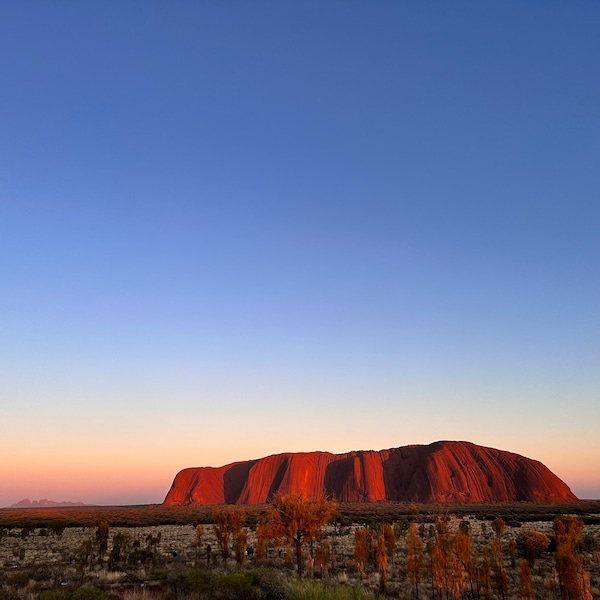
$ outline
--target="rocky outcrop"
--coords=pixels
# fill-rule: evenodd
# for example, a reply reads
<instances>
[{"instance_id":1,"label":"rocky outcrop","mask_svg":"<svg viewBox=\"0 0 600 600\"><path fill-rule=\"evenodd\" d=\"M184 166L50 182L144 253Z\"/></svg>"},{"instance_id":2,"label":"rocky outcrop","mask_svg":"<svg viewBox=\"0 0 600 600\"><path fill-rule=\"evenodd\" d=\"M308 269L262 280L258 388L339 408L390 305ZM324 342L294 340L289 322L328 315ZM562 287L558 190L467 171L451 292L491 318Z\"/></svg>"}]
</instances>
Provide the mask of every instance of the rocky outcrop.
<instances>
[{"instance_id":1,"label":"rocky outcrop","mask_svg":"<svg viewBox=\"0 0 600 600\"><path fill-rule=\"evenodd\" d=\"M441 441L427 445L414 445L378 451L358 451L337 455L325 452L285 453L219 467L186 468L177 474L163 504L168 505L209 504L258 504L268 502L278 493L303 491L307 497L315 500L324 495L342 502L370 502L383 500L428 503L451 502L495 502L506 501L567 502L578 500L567 485L540 462L513 453L464 442Z\"/></svg>"}]
</instances>

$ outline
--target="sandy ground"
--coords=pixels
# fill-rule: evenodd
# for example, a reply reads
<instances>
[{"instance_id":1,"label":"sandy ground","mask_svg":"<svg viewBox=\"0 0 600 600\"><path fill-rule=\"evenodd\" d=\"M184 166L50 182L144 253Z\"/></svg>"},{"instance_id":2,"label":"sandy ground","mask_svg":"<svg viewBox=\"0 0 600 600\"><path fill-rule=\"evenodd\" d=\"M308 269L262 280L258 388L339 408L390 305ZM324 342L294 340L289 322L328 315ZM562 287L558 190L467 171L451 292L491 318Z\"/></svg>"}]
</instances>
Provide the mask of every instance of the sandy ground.
<instances>
[{"instance_id":1,"label":"sandy ground","mask_svg":"<svg viewBox=\"0 0 600 600\"><path fill-rule=\"evenodd\" d=\"M196 529L192 526L165 525L149 527L111 527L109 531L108 551L103 558L99 558L96 543L96 527L80 528L66 528L60 536L37 528L24 537L20 529L5 530L0 540L0 573L6 586L12 583L14 589L30 588L30 598L37 597L32 591L43 589L73 589L83 582L114 588L156 584L162 572L188 569L195 566L221 568L217 542L210 525L205 525L199 549L196 544ZM315 565L315 576L321 576L340 583L359 584L373 590L377 589L378 573L369 573L362 578L357 572L353 560L354 532L358 524L336 530L330 526L325 529L325 536L335 555L335 572L322 571ZM135 548L142 551L151 548L151 553L142 560L128 561L109 569L109 553L118 535L126 536L125 554L131 555ZM389 585L399 593L408 586L404 569L405 541L399 537L395 559L389 570ZM521 532L530 529L552 535L552 522L522 523L520 528L507 526L502 537L504 548ZM493 535L491 524L469 519L476 548L490 542ZM285 551L272 548L267 564L293 576L293 561L286 561ZM591 554L589 558L593 586L600 586L600 564L594 565L595 557ZM600 542L600 526L587 526L585 532L593 535ZM252 530L248 530L248 547L256 548L256 536ZM458 530L459 519L452 517L449 523L450 531ZM545 572L552 573L552 559L548 556ZM246 566L255 566L251 553L245 559ZM234 557L229 560L229 569L237 568ZM211 546L210 558L206 555L207 544Z\"/></svg>"}]
</instances>

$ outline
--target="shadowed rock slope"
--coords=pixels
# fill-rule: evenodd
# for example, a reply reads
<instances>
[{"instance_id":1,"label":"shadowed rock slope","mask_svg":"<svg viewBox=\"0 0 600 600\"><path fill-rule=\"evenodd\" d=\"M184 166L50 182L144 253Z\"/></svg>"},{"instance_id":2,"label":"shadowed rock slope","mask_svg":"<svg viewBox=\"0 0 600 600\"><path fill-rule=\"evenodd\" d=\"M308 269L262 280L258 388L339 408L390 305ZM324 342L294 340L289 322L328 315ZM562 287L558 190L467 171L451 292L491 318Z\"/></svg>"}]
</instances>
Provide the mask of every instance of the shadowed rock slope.
<instances>
[{"instance_id":1,"label":"shadowed rock slope","mask_svg":"<svg viewBox=\"0 0 600 600\"><path fill-rule=\"evenodd\" d=\"M210 467L187 468L177 474L163 504L168 505L209 504L258 504L271 501L276 494L302 491L310 498L315 500L324 495L342 502L370 502L384 500L430 503L447 502L495 502L506 501L569 502L577 499L568 486L540 462L509 452L476 445L468 442L441 441L426 445L407 446L379 451L357 451L339 455L323 452L277 454L260 459L235 463L216 468Z\"/></svg>"}]
</instances>

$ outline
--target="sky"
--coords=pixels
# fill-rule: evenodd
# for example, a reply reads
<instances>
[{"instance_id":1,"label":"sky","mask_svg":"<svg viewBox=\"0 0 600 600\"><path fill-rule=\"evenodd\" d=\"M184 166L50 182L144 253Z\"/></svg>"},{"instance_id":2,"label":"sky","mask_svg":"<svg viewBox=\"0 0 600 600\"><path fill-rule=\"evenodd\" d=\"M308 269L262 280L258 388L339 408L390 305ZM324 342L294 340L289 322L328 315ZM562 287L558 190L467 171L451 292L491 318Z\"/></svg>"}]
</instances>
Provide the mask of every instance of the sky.
<instances>
[{"instance_id":1,"label":"sky","mask_svg":"<svg viewBox=\"0 0 600 600\"><path fill-rule=\"evenodd\" d=\"M574 2L210 1L26 1L0 3L0 507L28 498L106 504L161 503L179 469L195 466L217 466L281 452L373 450L445 440L466 440L539 459L583 498L600 498L600 47L598 2Z\"/></svg>"}]
</instances>

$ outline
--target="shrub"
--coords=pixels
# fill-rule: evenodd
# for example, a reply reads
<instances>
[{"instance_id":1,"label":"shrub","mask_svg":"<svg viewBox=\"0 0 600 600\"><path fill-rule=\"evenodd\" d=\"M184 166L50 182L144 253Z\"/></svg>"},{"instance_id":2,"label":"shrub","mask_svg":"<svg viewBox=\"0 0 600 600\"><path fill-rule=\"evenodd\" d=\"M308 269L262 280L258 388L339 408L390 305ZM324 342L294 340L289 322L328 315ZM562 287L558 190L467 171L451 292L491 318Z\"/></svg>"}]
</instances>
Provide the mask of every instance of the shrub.
<instances>
[{"instance_id":1,"label":"shrub","mask_svg":"<svg viewBox=\"0 0 600 600\"><path fill-rule=\"evenodd\" d=\"M200 569L194 569L186 576L180 573L177 577L167 571L163 580L163 584L169 586L174 596L193 595L203 598L212 598L222 600L287 600L286 589L278 576L271 572L264 572L248 571L219 575Z\"/></svg>"},{"instance_id":2,"label":"shrub","mask_svg":"<svg viewBox=\"0 0 600 600\"><path fill-rule=\"evenodd\" d=\"M542 554L548 550L550 543L550 539L544 534L538 531L530 530L521 532L517 537L516 540L517 547L520 553L528 562L530 566L534 565L536 559L541 557Z\"/></svg>"},{"instance_id":3,"label":"shrub","mask_svg":"<svg viewBox=\"0 0 600 600\"><path fill-rule=\"evenodd\" d=\"M246 572L242 573L234 573L220 576L215 579L215 594L218 598L226 600L253 600L261 597L260 589L258 585L258 578L256 574L252 572Z\"/></svg>"},{"instance_id":4,"label":"shrub","mask_svg":"<svg viewBox=\"0 0 600 600\"><path fill-rule=\"evenodd\" d=\"M363 588L359 587L333 586L327 586L319 582L312 582L304 580L297 580L291 584L288 593L289 600L368 600L374 596L366 593Z\"/></svg>"},{"instance_id":5,"label":"shrub","mask_svg":"<svg viewBox=\"0 0 600 600\"><path fill-rule=\"evenodd\" d=\"M255 572L257 573L258 579L258 585L262 593L261 600L288 600L287 589L279 573L269 570Z\"/></svg>"},{"instance_id":6,"label":"shrub","mask_svg":"<svg viewBox=\"0 0 600 600\"><path fill-rule=\"evenodd\" d=\"M92 586L83 586L72 592L69 596L69 600L110 600L112 597L105 593L101 590Z\"/></svg>"},{"instance_id":7,"label":"shrub","mask_svg":"<svg viewBox=\"0 0 600 600\"><path fill-rule=\"evenodd\" d=\"M200 569L193 569L187 577L187 583L186 588L188 588L190 592L196 593L201 595L209 592L213 586L214 579L214 575Z\"/></svg>"}]
</instances>

